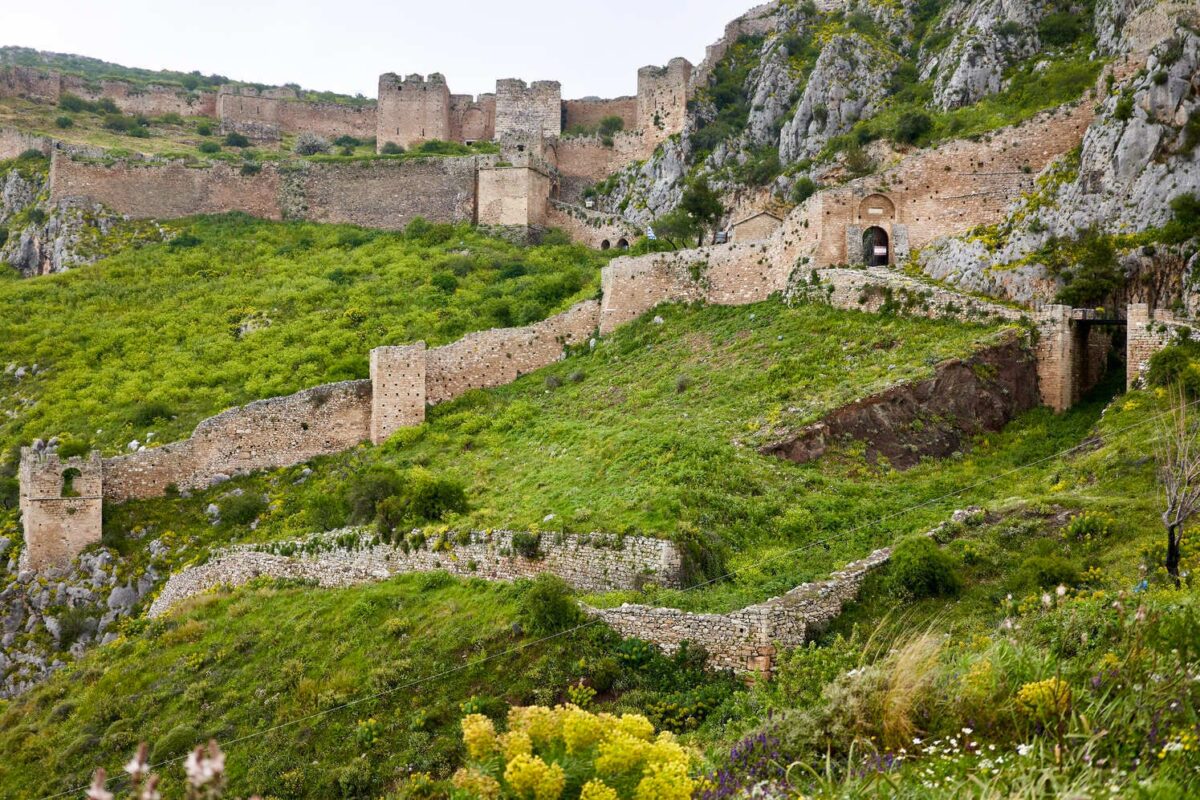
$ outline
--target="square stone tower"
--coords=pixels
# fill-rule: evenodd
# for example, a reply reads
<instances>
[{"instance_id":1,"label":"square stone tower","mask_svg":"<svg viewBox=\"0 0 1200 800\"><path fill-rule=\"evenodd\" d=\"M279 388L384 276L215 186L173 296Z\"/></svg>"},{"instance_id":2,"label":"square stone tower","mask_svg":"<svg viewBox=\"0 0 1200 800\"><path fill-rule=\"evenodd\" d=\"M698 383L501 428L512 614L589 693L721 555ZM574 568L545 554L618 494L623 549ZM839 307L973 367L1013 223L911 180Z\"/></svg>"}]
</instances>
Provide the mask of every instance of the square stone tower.
<instances>
[{"instance_id":1,"label":"square stone tower","mask_svg":"<svg viewBox=\"0 0 1200 800\"><path fill-rule=\"evenodd\" d=\"M392 73L380 75L376 121L377 149L381 150L386 143L391 142L407 148L422 141L451 139L451 97L445 76L435 73L425 78L415 73L404 78Z\"/></svg>"},{"instance_id":2,"label":"square stone tower","mask_svg":"<svg viewBox=\"0 0 1200 800\"><path fill-rule=\"evenodd\" d=\"M519 79L502 79L497 81L495 116L495 138L540 136L547 137L561 136L563 110L561 84L555 81L537 81L530 85Z\"/></svg>"},{"instance_id":3,"label":"square stone tower","mask_svg":"<svg viewBox=\"0 0 1200 800\"><path fill-rule=\"evenodd\" d=\"M688 97L693 65L685 58L675 58L665 67L649 66L641 68L638 72L637 117L638 127L647 143L656 144L683 130L686 117Z\"/></svg>"},{"instance_id":4,"label":"square stone tower","mask_svg":"<svg viewBox=\"0 0 1200 800\"><path fill-rule=\"evenodd\" d=\"M426 405L426 349L424 341L414 345L381 347L370 352L370 376L372 384L371 442L379 445L401 428L419 426L424 422Z\"/></svg>"},{"instance_id":5,"label":"square stone tower","mask_svg":"<svg viewBox=\"0 0 1200 800\"><path fill-rule=\"evenodd\" d=\"M19 469L20 494L19 499L26 545L22 558L22 567L40 571L54 567L65 567L88 546L101 541L102 525L103 465L99 452L93 451L87 458L75 457L63 460L55 453L26 448L22 448Z\"/></svg>"}]
</instances>

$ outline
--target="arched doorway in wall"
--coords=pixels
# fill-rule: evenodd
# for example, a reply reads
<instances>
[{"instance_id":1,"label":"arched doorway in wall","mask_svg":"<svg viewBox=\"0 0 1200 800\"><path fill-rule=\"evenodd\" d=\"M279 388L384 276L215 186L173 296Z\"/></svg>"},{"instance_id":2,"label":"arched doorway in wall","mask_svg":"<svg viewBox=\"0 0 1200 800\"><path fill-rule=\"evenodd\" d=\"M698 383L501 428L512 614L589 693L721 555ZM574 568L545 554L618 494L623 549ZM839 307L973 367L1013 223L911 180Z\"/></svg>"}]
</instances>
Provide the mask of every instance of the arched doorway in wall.
<instances>
[{"instance_id":1,"label":"arched doorway in wall","mask_svg":"<svg viewBox=\"0 0 1200 800\"><path fill-rule=\"evenodd\" d=\"M606 251L611 248L611 242L607 239L602 241L601 246L601 250Z\"/></svg>"},{"instance_id":2,"label":"arched doorway in wall","mask_svg":"<svg viewBox=\"0 0 1200 800\"><path fill-rule=\"evenodd\" d=\"M625 238L621 238L618 242L617 245L619 249L624 250L629 249L629 242Z\"/></svg>"},{"instance_id":3,"label":"arched doorway in wall","mask_svg":"<svg viewBox=\"0 0 1200 800\"><path fill-rule=\"evenodd\" d=\"M887 231L877 226L873 226L866 229L863 234L863 255L865 265L870 267L887 266L890 262L891 251L889 237Z\"/></svg>"}]
</instances>

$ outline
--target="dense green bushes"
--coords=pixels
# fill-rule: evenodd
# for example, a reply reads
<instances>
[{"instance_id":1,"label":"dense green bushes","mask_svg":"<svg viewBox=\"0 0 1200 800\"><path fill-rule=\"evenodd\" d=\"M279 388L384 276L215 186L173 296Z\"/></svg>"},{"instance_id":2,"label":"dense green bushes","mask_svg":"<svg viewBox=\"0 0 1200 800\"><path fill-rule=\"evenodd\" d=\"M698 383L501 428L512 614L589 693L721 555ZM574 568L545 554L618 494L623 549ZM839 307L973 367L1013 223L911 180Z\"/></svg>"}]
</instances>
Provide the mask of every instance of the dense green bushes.
<instances>
[{"instance_id":1,"label":"dense green bushes","mask_svg":"<svg viewBox=\"0 0 1200 800\"><path fill-rule=\"evenodd\" d=\"M557 633L579 624L582 618L580 610L573 597L569 586L560 578L548 573L542 573L535 579L524 586L520 595L518 618L527 632L536 636L543 636Z\"/></svg>"},{"instance_id":2,"label":"dense green bushes","mask_svg":"<svg viewBox=\"0 0 1200 800\"><path fill-rule=\"evenodd\" d=\"M534 323L591 294L605 256L571 244L524 248L484 236L467 227L413 223L406 233L387 233L340 226L268 222L232 215L165 224L178 234L170 243L131 249L86 268L30 280L0 283L0 305L28 312L0 317L0 363L41 364L48 369L20 385L22 394L38 398L36 403L0 420L0 446L68 433L112 452L154 431L156 443L185 437L201 419L237 404L289 393L326 382L367 377L367 353L374 346L424 340L433 345L450 342L475 329ZM13 388L0 378L0 406L8 410ZM458 282L451 294L435 275L448 273Z\"/></svg>"},{"instance_id":3,"label":"dense green bushes","mask_svg":"<svg viewBox=\"0 0 1200 800\"><path fill-rule=\"evenodd\" d=\"M896 546L888 567L889 582L893 593L900 597L908 599L921 599L933 597L950 597L958 594L962 587L962 581L957 572L954 558L938 547L936 543L926 536L918 536L903 540Z\"/></svg>"}]
</instances>

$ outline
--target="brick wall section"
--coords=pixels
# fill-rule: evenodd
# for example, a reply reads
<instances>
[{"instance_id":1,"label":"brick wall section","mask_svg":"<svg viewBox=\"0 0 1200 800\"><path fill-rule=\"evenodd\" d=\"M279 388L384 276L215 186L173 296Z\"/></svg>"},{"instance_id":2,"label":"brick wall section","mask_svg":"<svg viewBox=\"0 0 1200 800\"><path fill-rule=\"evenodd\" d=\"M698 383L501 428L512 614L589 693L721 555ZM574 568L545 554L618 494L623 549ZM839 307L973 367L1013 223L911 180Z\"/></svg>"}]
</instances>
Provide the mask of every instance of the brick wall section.
<instances>
[{"instance_id":1,"label":"brick wall section","mask_svg":"<svg viewBox=\"0 0 1200 800\"><path fill-rule=\"evenodd\" d=\"M780 597L727 614L696 614L673 609L626 604L614 609L589 609L590 613L603 621L623 636L637 638L653 643L668 654L675 653L684 641L706 648L709 668L739 673L756 672L769 675L777 650L800 646L839 615L843 606L856 598L865 576L890 560L891 548L883 548L833 574L825 581L801 585Z\"/></svg>"},{"instance_id":2,"label":"brick wall section","mask_svg":"<svg viewBox=\"0 0 1200 800\"><path fill-rule=\"evenodd\" d=\"M437 72L427 77L415 74L403 78L391 72L380 76L378 94L376 139L378 148L391 141L406 148L427 140L448 140L452 137L450 120L451 98L445 77Z\"/></svg>"},{"instance_id":3,"label":"brick wall section","mask_svg":"<svg viewBox=\"0 0 1200 800\"><path fill-rule=\"evenodd\" d=\"M1127 375L1127 386L1130 390L1141 387L1152 356L1175 341L1183 328L1194 332L1198 323L1177 318L1171 311L1162 309L1151 309L1146 303L1130 304L1127 313L1127 351L1126 355Z\"/></svg>"},{"instance_id":4,"label":"brick wall section","mask_svg":"<svg viewBox=\"0 0 1200 800\"><path fill-rule=\"evenodd\" d=\"M639 99L635 97L623 97L612 99L603 99L591 98L563 101L564 131L574 127L595 128L607 117L616 116L623 120L625 130L632 131L638 127L638 117Z\"/></svg>"},{"instance_id":5,"label":"brick wall section","mask_svg":"<svg viewBox=\"0 0 1200 800\"><path fill-rule=\"evenodd\" d=\"M473 389L489 388L510 383L520 376L561 360L566 345L577 345L587 341L593 334L599 322L599 304L594 301L585 301L554 317L526 327L491 330L469 334L455 343L428 350L426 399L430 406L445 402Z\"/></svg>"},{"instance_id":6,"label":"brick wall section","mask_svg":"<svg viewBox=\"0 0 1200 800\"><path fill-rule=\"evenodd\" d=\"M548 205L546 219L546 226L560 229L567 233L571 240L598 249L608 249L603 247L606 242L609 247L617 247L622 240L631 245L640 234L639 229L619 217L552 200Z\"/></svg>"},{"instance_id":7,"label":"brick wall section","mask_svg":"<svg viewBox=\"0 0 1200 800\"><path fill-rule=\"evenodd\" d=\"M230 475L297 464L318 456L341 452L368 440L371 432L371 381L355 381L316 387L289 396L263 400L230 410L201 422L188 440L129 455L104 460L104 498L116 502L162 495L170 483L181 489L204 487L215 474Z\"/></svg>"},{"instance_id":8,"label":"brick wall section","mask_svg":"<svg viewBox=\"0 0 1200 800\"><path fill-rule=\"evenodd\" d=\"M426 405L426 345L422 342L411 346L379 347L370 352L370 376L372 391L370 438L373 443L380 444L401 428L419 426L424 422Z\"/></svg>"},{"instance_id":9,"label":"brick wall section","mask_svg":"<svg viewBox=\"0 0 1200 800\"><path fill-rule=\"evenodd\" d=\"M69 197L85 197L101 203L118 212L136 218L175 218L198 214L210 214L238 211L268 219L280 219L279 196L280 182L278 168L271 164L263 165L261 172L253 176L243 176L237 167L222 163L201 167L190 167L182 162L153 162L121 161L110 165L73 159L56 151L52 157L50 183L51 199L55 201Z\"/></svg>"},{"instance_id":10,"label":"brick wall section","mask_svg":"<svg viewBox=\"0 0 1200 800\"><path fill-rule=\"evenodd\" d=\"M222 90L217 101L217 113L224 130L241 132L256 138L259 131L272 128L280 132L296 134L310 132L331 140L343 135L364 139L375 138L377 129L376 108L374 104L359 106L335 103L324 103L268 97L251 89L239 88L235 90Z\"/></svg>"},{"instance_id":11,"label":"brick wall section","mask_svg":"<svg viewBox=\"0 0 1200 800\"><path fill-rule=\"evenodd\" d=\"M475 214L476 161L474 157L451 158L432 157L426 158L317 163L310 162L283 168L283 217L325 223L346 223L379 229L400 230L418 216L434 222L472 222Z\"/></svg>"},{"instance_id":12,"label":"brick wall section","mask_svg":"<svg viewBox=\"0 0 1200 800\"><path fill-rule=\"evenodd\" d=\"M46 155L50 155L53 146L51 140L45 137L33 135L12 128L0 128L0 160L15 158L29 150L37 150Z\"/></svg>"},{"instance_id":13,"label":"brick wall section","mask_svg":"<svg viewBox=\"0 0 1200 800\"><path fill-rule=\"evenodd\" d=\"M449 549L434 553L430 545L406 553L394 545L372 544L371 535L360 531L357 548L349 549L334 545L341 532L314 537L317 551L290 556L279 555L280 546L237 546L222 552L208 562L173 575L149 610L151 618L160 616L182 600L220 586L240 586L259 576L313 580L323 587L341 587L383 580L393 575L418 572L445 571L455 575L503 582L545 573L556 574L578 590L595 591L638 589L648 580L667 587L680 587L682 560L677 547L668 541L630 536L620 540L606 534L564 535L543 534L539 548L542 557L532 560L513 553L511 531L469 532L470 543L453 543Z\"/></svg>"},{"instance_id":14,"label":"brick wall section","mask_svg":"<svg viewBox=\"0 0 1200 800\"><path fill-rule=\"evenodd\" d=\"M89 545L100 541L102 522L102 468L99 454L93 453L86 459L79 457L63 460L55 454L35 452L32 448L22 448L19 469L19 501L26 545L21 557L21 569L40 570L70 561ZM72 490L71 496L63 496L66 469L77 473L71 482Z\"/></svg>"},{"instance_id":15,"label":"brick wall section","mask_svg":"<svg viewBox=\"0 0 1200 800\"><path fill-rule=\"evenodd\" d=\"M496 135L498 139L510 136L524 137L540 132L542 136L559 136L562 131L562 110L561 85L555 81L536 81L529 85L518 79L502 79L497 81L496 102Z\"/></svg>"}]
</instances>

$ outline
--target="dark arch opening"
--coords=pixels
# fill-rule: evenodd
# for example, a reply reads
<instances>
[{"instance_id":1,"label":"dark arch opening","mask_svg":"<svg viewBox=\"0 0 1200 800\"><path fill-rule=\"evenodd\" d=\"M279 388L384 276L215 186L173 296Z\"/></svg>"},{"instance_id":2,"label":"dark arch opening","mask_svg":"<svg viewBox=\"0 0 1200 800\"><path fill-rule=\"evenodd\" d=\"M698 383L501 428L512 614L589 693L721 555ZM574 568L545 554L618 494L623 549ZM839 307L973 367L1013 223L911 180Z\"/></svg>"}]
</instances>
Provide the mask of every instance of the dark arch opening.
<instances>
[{"instance_id":1,"label":"dark arch opening","mask_svg":"<svg viewBox=\"0 0 1200 800\"><path fill-rule=\"evenodd\" d=\"M865 230L863 236L863 249L864 263L870 267L887 266L890 262L890 249L888 233L880 227L873 226Z\"/></svg>"},{"instance_id":2,"label":"dark arch opening","mask_svg":"<svg viewBox=\"0 0 1200 800\"><path fill-rule=\"evenodd\" d=\"M605 239L601 244L601 249L606 251L611 248L611 244L609 240Z\"/></svg>"},{"instance_id":3,"label":"dark arch opening","mask_svg":"<svg viewBox=\"0 0 1200 800\"><path fill-rule=\"evenodd\" d=\"M617 243L618 248L623 250L629 248L629 243L626 239L622 238Z\"/></svg>"}]
</instances>

